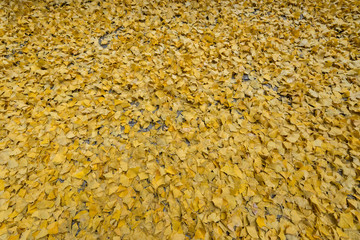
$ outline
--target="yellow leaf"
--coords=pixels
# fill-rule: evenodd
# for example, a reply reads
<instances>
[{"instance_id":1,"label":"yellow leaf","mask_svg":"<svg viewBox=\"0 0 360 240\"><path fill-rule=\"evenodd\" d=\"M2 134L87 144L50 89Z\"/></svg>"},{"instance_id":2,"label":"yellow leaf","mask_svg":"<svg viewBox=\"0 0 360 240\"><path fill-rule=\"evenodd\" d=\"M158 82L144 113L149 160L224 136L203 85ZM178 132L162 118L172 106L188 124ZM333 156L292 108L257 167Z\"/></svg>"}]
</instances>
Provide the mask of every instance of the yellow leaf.
<instances>
[{"instance_id":1,"label":"yellow leaf","mask_svg":"<svg viewBox=\"0 0 360 240\"><path fill-rule=\"evenodd\" d=\"M291 217L292 222L295 224L299 223L302 219L300 215L299 215L297 210L292 210L290 215Z\"/></svg>"},{"instance_id":2,"label":"yellow leaf","mask_svg":"<svg viewBox=\"0 0 360 240\"><path fill-rule=\"evenodd\" d=\"M140 172L138 176L139 176L140 180L143 180L148 178L148 174L144 172Z\"/></svg>"},{"instance_id":3,"label":"yellow leaf","mask_svg":"<svg viewBox=\"0 0 360 240\"><path fill-rule=\"evenodd\" d=\"M47 229L41 229L35 237L35 239L39 239L44 237L49 234L48 233Z\"/></svg>"},{"instance_id":4,"label":"yellow leaf","mask_svg":"<svg viewBox=\"0 0 360 240\"><path fill-rule=\"evenodd\" d=\"M234 171L234 167L233 169L229 164L226 164L222 169L221 167L221 171L227 174L227 175L236 176Z\"/></svg>"},{"instance_id":5,"label":"yellow leaf","mask_svg":"<svg viewBox=\"0 0 360 240\"><path fill-rule=\"evenodd\" d=\"M48 234L57 234L59 232L58 227L58 222L54 222L50 224L49 224L47 228L48 232Z\"/></svg>"},{"instance_id":6,"label":"yellow leaf","mask_svg":"<svg viewBox=\"0 0 360 240\"><path fill-rule=\"evenodd\" d=\"M261 228L267 225L265 223L265 218L261 217L257 217L256 221L257 225Z\"/></svg>"},{"instance_id":7,"label":"yellow leaf","mask_svg":"<svg viewBox=\"0 0 360 240\"><path fill-rule=\"evenodd\" d=\"M124 132L126 134L130 132L130 126L129 125L125 125Z\"/></svg>"},{"instance_id":8,"label":"yellow leaf","mask_svg":"<svg viewBox=\"0 0 360 240\"><path fill-rule=\"evenodd\" d=\"M83 215L89 211L84 210L79 212L78 212L74 218L72 219L77 220L78 219Z\"/></svg>"},{"instance_id":9,"label":"yellow leaf","mask_svg":"<svg viewBox=\"0 0 360 240\"><path fill-rule=\"evenodd\" d=\"M185 160L186 156L186 150L182 149L178 149L176 152L176 153L181 160Z\"/></svg>"},{"instance_id":10,"label":"yellow leaf","mask_svg":"<svg viewBox=\"0 0 360 240\"><path fill-rule=\"evenodd\" d=\"M243 183L241 183L238 190L240 195L242 193L246 190L247 187L247 184Z\"/></svg>"},{"instance_id":11,"label":"yellow leaf","mask_svg":"<svg viewBox=\"0 0 360 240\"><path fill-rule=\"evenodd\" d=\"M354 223L353 216L351 212L347 212L349 213L343 213L340 215L340 219L338 223L338 226L344 229L349 228L354 228Z\"/></svg>"},{"instance_id":12,"label":"yellow leaf","mask_svg":"<svg viewBox=\"0 0 360 240\"><path fill-rule=\"evenodd\" d=\"M74 138L75 136L75 134L71 131L69 131L66 135L67 138Z\"/></svg>"},{"instance_id":13,"label":"yellow leaf","mask_svg":"<svg viewBox=\"0 0 360 240\"><path fill-rule=\"evenodd\" d=\"M41 219L48 219L50 216L49 210L45 209L46 210L37 210L33 212L32 217L35 217Z\"/></svg>"},{"instance_id":14,"label":"yellow leaf","mask_svg":"<svg viewBox=\"0 0 360 240\"><path fill-rule=\"evenodd\" d=\"M288 137L287 138L288 141L292 143L294 143L299 139L300 135L298 133L294 133Z\"/></svg>"},{"instance_id":15,"label":"yellow leaf","mask_svg":"<svg viewBox=\"0 0 360 240\"><path fill-rule=\"evenodd\" d=\"M216 207L221 208L223 203L223 199L219 197L216 197L212 199L212 201Z\"/></svg>"},{"instance_id":16,"label":"yellow leaf","mask_svg":"<svg viewBox=\"0 0 360 240\"><path fill-rule=\"evenodd\" d=\"M332 127L328 133L331 135L335 136L340 135L342 134L342 130L340 128Z\"/></svg>"},{"instance_id":17,"label":"yellow leaf","mask_svg":"<svg viewBox=\"0 0 360 240\"><path fill-rule=\"evenodd\" d=\"M235 176L241 179L244 179L244 174L243 173L235 163L234 168L234 172Z\"/></svg>"},{"instance_id":18,"label":"yellow leaf","mask_svg":"<svg viewBox=\"0 0 360 240\"><path fill-rule=\"evenodd\" d=\"M195 234L194 238L197 239L204 239L205 237L205 233L206 233L204 229L202 228L198 228L195 233Z\"/></svg>"},{"instance_id":19,"label":"yellow leaf","mask_svg":"<svg viewBox=\"0 0 360 240\"><path fill-rule=\"evenodd\" d=\"M285 240L286 239L285 235L284 230L285 229L281 228L279 234L280 235L278 235L281 240Z\"/></svg>"},{"instance_id":20,"label":"yellow leaf","mask_svg":"<svg viewBox=\"0 0 360 240\"><path fill-rule=\"evenodd\" d=\"M77 172L78 173L73 174L73 177L80 179L83 179L89 172L89 170L85 168L83 169L82 170Z\"/></svg>"},{"instance_id":21,"label":"yellow leaf","mask_svg":"<svg viewBox=\"0 0 360 240\"><path fill-rule=\"evenodd\" d=\"M346 233L342 231L342 229L337 227L336 230L337 234L338 232L339 237L346 238L350 237L346 234Z\"/></svg>"},{"instance_id":22,"label":"yellow leaf","mask_svg":"<svg viewBox=\"0 0 360 240\"><path fill-rule=\"evenodd\" d=\"M130 168L127 173L126 176L130 179L131 179L137 176L138 172L139 174L140 167L135 167L137 168Z\"/></svg>"},{"instance_id":23,"label":"yellow leaf","mask_svg":"<svg viewBox=\"0 0 360 240\"><path fill-rule=\"evenodd\" d=\"M166 168L166 172L172 174L176 174L177 172L173 166L169 166L171 167Z\"/></svg>"},{"instance_id":24,"label":"yellow leaf","mask_svg":"<svg viewBox=\"0 0 360 240\"><path fill-rule=\"evenodd\" d=\"M0 180L0 191L3 191L5 188L5 184L4 180Z\"/></svg>"},{"instance_id":25,"label":"yellow leaf","mask_svg":"<svg viewBox=\"0 0 360 240\"><path fill-rule=\"evenodd\" d=\"M13 235L8 238L6 239L9 240L18 240L19 239L19 235Z\"/></svg>"},{"instance_id":26,"label":"yellow leaf","mask_svg":"<svg viewBox=\"0 0 360 240\"><path fill-rule=\"evenodd\" d=\"M182 233L174 233L171 238L171 239L176 240L182 240L186 239L184 234Z\"/></svg>"},{"instance_id":27,"label":"yellow leaf","mask_svg":"<svg viewBox=\"0 0 360 240\"><path fill-rule=\"evenodd\" d=\"M119 220L119 219L121 215L121 211L120 210L117 210L112 214L112 218L118 220Z\"/></svg>"},{"instance_id":28,"label":"yellow leaf","mask_svg":"<svg viewBox=\"0 0 360 240\"><path fill-rule=\"evenodd\" d=\"M258 238L258 234L256 228L253 226L249 226L247 227L246 228L246 229L249 235L253 238Z\"/></svg>"},{"instance_id":29,"label":"yellow leaf","mask_svg":"<svg viewBox=\"0 0 360 240\"><path fill-rule=\"evenodd\" d=\"M121 175L120 178L120 184L125 187L131 186L130 185L130 181L128 177L124 175Z\"/></svg>"},{"instance_id":30,"label":"yellow leaf","mask_svg":"<svg viewBox=\"0 0 360 240\"><path fill-rule=\"evenodd\" d=\"M297 235L298 233L298 232L294 225L290 225L292 226L287 227L285 231L286 234L291 235Z\"/></svg>"}]
</instances>

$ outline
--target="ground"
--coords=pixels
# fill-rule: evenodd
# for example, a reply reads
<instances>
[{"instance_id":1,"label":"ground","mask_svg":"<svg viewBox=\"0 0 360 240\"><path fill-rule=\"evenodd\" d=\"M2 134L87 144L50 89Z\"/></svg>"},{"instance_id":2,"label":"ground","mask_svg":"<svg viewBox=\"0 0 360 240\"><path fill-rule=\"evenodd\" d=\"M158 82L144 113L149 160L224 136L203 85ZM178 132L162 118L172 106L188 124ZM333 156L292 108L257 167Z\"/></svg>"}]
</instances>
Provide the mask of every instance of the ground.
<instances>
[{"instance_id":1,"label":"ground","mask_svg":"<svg viewBox=\"0 0 360 240\"><path fill-rule=\"evenodd\" d=\"M74 0L38 1L2 0L0 7L0 239L279 239L359 239L360 221L360 105L360 16L359 1L139 1L88 1Z\"/></svg>"}]
</instances>

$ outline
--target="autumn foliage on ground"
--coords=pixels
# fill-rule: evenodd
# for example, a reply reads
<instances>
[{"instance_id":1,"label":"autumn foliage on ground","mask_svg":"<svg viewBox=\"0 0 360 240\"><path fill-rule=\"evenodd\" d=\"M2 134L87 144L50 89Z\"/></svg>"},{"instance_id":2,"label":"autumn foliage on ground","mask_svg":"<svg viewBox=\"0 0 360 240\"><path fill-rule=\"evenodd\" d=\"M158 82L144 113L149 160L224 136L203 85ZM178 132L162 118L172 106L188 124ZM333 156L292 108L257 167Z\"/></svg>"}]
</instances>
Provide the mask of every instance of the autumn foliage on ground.
<instances>
[{"instance_id":1,"label":"autumn foliage on ground","mask_svg":"<svg viewBox=\"0 0 360 240\"><path fill-rule=\"evenodd\" d=\"M360 184L360 12L358 0L344 1L214 1L101 1L61 0L47 1L3 0L0 4L0 239L282 239L360 239Z\"/></svg>"}]
</instances>

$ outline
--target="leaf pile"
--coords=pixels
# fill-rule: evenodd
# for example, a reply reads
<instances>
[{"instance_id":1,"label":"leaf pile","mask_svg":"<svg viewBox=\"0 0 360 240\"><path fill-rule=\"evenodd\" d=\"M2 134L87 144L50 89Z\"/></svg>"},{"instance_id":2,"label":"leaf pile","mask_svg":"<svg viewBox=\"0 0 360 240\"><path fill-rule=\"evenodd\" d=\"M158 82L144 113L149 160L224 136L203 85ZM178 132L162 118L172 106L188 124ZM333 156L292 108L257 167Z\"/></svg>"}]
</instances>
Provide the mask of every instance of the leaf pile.
<instances>
[{"instance_id":1,"label":"leaf pile","mask_svg":"<svg viewBox=\"0 0 360 240\"><path fill-rule=\"evenodd\" d=\"M0 1L0 167L0 239L214 239L359 239L360 219L360 54L360 1L214 1L83 1L79 0L17 1Z\"/></svg>"}]
</instances>

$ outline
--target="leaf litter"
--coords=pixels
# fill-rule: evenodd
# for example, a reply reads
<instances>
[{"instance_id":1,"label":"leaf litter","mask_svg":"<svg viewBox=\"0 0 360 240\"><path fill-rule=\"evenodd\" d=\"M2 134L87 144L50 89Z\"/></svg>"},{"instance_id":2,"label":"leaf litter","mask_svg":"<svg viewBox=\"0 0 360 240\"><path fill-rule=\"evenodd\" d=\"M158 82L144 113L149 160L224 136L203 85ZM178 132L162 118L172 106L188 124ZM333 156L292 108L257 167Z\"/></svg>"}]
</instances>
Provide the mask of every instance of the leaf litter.
<instances>
[{"instance_id":1,"label":"leaf litter","mask_svg":"<svg viewBox=\"0 0 360 240\"><path fill-rule=\"evenodd\" d=\"M55 1L2 1L0 11L1 23L0 70L0 239L257 239L359 239L360 117L359 5L357 1L306 1L244 1L80 1L59 0Z\"/></svg>"}]
</instances>

